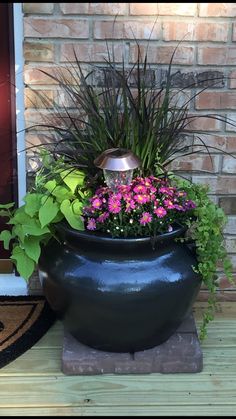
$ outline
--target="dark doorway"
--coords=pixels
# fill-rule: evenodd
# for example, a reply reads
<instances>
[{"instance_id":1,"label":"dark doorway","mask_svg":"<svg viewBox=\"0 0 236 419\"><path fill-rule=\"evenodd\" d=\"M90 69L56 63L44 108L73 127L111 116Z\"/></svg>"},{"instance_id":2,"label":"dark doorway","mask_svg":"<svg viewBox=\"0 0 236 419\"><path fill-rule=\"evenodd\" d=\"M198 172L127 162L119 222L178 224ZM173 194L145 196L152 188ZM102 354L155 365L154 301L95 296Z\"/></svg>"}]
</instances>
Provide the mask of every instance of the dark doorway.
<instances>
[{"instance_id":1,"label":"dark doorway","mask_svg":"<svg viewBox=\"0 0 236 419\"><path fill-rule=\"evenodd\" d=\"M15 97L15 65L14 60L13 3L0 3L0 37L1 41L0 56L0 203L4 204L10 202L17 201L17 167L16 144L16 120ZM10 253L4 250L0 241L0 273L11 271L11 263L7 260ZM0 231L8 227L0 220Z\"/></svg>"}]
</instances>

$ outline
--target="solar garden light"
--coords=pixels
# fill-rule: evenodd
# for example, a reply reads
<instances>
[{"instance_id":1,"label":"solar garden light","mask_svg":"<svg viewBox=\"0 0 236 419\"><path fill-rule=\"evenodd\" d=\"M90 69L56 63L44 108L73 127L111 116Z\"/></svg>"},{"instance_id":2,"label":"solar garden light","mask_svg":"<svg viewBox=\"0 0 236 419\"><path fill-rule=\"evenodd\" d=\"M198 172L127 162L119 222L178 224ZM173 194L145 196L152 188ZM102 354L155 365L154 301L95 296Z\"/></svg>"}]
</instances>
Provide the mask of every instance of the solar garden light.
<instances>
[{"instance_id":1,"label":"solar garden light","mask_svg":"<svg viewBox=\"0 0 236 419\"><path fill-rule=\"evenodd\" d=\"M120 185L128 185L131 183L133 175L133 170L140 166L141 162L139 158L131 151L126 149L118 148L114 148L106 150L93 161L95 165L103 170L105 181L108 187L112 189L113 193L117 191Z\"/></svg>"}]
</instances>

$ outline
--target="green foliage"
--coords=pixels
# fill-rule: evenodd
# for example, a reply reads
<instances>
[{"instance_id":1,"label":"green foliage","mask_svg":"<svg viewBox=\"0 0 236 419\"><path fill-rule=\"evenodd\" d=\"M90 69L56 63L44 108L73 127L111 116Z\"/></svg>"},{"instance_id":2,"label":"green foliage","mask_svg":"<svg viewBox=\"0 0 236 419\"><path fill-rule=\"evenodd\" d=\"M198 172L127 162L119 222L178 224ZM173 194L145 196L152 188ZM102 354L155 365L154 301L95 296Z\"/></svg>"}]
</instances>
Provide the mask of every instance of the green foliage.
<instances>
[{"instance_id":1,"label":"green foliage","mask_svg":"<svg viewBox=\"0 0 236 419\"><path fill-rule=\"evenodd\" d=\"M230 283L233 283L232 270L232 264L227 254L224 243L223 231L227 221L227 218L223 210L213 203L208 196L209 186L194 184L184 180L175 179L178 184L188 193L189 198L193 200L196 204L194 211L194 215L195 219L192 223L188 222L189 230L189 238L193 240L195 245L198 264L196 271L201 275L203 282L206 286L209 292L208 303L207 309L203 315L203 320L200 331L200 339L203 340L207 335L207 324L214 318L214 314L217 302L216 292L217 288L217 268L221 262L225 274Z\"/></svg>"},{"instance_id":2,"label":"green foliage","mask_svg":"<svg viewBox=\"0 0 236 419\"><path fill-rule=\"evenodd\" d=\"M26 279L30 277L34 270L41 253L41 246L49 240L54 234L54 224L64 219L75 229L83 230L84 226L81 216L83 207L87 202L89 194L88 190L82 190L85 188L84 173L77 169L71 170L65 163L62 157L56 161L50 158L50 154L43 149L42 156L43 162L46 162L36 176L35 185L37 185L33 191L27 193L24 199L25 204L17 209L12 209L14 203L4 205L0 205L0 208L5 211L4 216L9 218L8 224L12 227L11 231L3 230L0 235L0 240L2 240L5 249L9 249L9 245L12 239L13 245L11 258L14 262L20 275Z\"/></svg>"}]
</instances>

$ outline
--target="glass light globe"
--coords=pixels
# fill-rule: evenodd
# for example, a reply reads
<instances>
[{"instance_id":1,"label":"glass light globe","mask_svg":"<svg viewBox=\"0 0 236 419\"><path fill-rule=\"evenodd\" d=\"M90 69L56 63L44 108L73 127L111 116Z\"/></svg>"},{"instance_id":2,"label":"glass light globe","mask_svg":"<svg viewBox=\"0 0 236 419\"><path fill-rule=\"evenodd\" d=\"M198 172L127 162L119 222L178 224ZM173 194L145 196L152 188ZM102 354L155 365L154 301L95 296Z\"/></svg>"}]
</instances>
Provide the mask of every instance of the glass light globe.
<instances>
[{"instance_id":1,"label":"glass light globe","mask_svg":"<svg viewBox=\"0 0 236 419\"><path fill-rule=\"evenodd\" d=\"M113 192L117 192L119 185L128 185L131 183L133 175L133 170L141 165L140 159L134 155L132 151L124 149L117 148L113 148L105 151L95 159L94 164L103 170L105 181L108 187L111 188Z\"/></svg>"}]
</instances>

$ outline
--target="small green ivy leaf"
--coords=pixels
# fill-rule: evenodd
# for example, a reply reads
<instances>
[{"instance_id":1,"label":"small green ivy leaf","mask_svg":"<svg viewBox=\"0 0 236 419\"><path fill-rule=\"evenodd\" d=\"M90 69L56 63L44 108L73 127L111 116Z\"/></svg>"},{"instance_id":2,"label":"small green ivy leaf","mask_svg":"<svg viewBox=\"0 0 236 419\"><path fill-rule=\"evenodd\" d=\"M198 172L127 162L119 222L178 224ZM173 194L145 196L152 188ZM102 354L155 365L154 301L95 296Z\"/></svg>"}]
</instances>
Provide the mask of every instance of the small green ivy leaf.
<instances>
[{"instance_id":1,"label":"small green ivy leaf","mask_svg":"<svg viewBox=\"0 0 236 419\"><path fill-rule=\"evenodd\" d=\"M44 187L51 193L52 193L52 191L56 188L57 184L55 179L51 180L45 183Z\"/></svg>"},{"instance_id":2,"label":"small green ivy leaf","mask_svg":"<svg viewBox=\"0 0 236 419\"><path fill-rule=\"evenodd\" d=\"M85 175L82 171L76 169L72 171L71 169L67 169L60 172L60 175L63 181L70 189L73 192L73 194L78 186L82 186L84 181Z\"/></svg>"},{"instance_id":3,"label":"small green ivy leaf","mask_svg":"<svg viewBox=\"0 0 236 419\"><path fill-rule=\"evenodd\" d=\"M14 260L16 262L16 266L18 271L21 276L27 280L30 277L34 270L35 265L34 261L30 258L22 248L18 246L15 246L13 250L12 254L10 258Z\"/></svg>"},{"instance_id":4,"label":"small green ivy leaf","mask_svg":"<svg viewBox=\"0 0 236 419\"><path fill-rule=\"evenodd\" d=\"M8 250L9 248L9 244L12 237L12 234L7 230L3 230L0 235L0 240L3 241L4 245L4 248Z\"/></svg>"},{"instance_id":5,"label":"small green ivy leaf","mask_svg":"<svg viewBox=\"0 0 236 419\"><path fill-rule=\"evenodd\" d=\"M0 209L0 217L10 217L11 215L8 210L6 210L2 209L1 211Z\"/></svg>"},{"instance_id":6,"label":"small green ivy leaf","mask_svg":"<svg viewBox=\"0 0 236 419\"><path fill-rule=\"evenodd\" d=\"M46 196L41 199L41 203L42 205L39 211L39 220L42 228L46 226L48 224L55 218L59 210L59 205L55 202L54 201L52 197L48 197Z\"/></svg>"},{"instance_id":7,"label":"small green ivy leaf","mask_svg":"<svg viewBox=\"0 0 236 419\"><path fill-rule=\"evenodd\" d=\"M80 215L77 215L74 213L72 205L69 200L64 200L61 205L60 207L61 211L64 215L66 219L71 226L72 227L78 230L84 230L84 224L82 220Z\"/></svg>"},{"instance_id":8,"label":"small green ivy leaf","mask_svg":"<svg viewBox=\"0 0 236 419\"><path fill-rule=\"evenodd\" d=\"M0 204L0 209L8 209L12 208L15 204L15 202L10 202L12 203L4 204Z\"/></svg>"},{"instance_id":9,"label":"small green ivy leaf","mask_svg":"<svg viewBox=\"0 0 236 419\"><path fill-rule=\"evenodd\" d=\"M26 237L26 238L24 242L24 246L26 254L37 263L41 252L40 243L41 238L33 236Z\"/></svg>"},{"instance_id":10,"label":"small green ivy leaf","mask_svg":"<svg viewBox=\"0 0 236 419\"><path fill-rule=\"evenodd\" d=\"M40 224L38 220L32 219L31 218L32 222L27 224L22 225L23 233L27 235L40 236L41 236L46 233L49 233L50 231L47 226L43 227Z\"/></svg>"},{"instance_id":11,"label":"small green ivy leaf","mask_svg":"<svg viewBox=\"0 0 236 419\"><path fill-rule=\"evenodd\" d=\"M25 196L24 201L26 202L25 209L25 213L31 216L32 217L38 212L41 206L41 200L43 195L41 194L33 193L29 193Z\"/></svg>"},{"instance_id":12,"label":"small green ivy leaf","mask_svg":"<svg viewBox=\"0 0 236 419\"><path fill-rule=\"evenodd\" d=\"M82 213L83 207L83 203L77 199L76 199L72 202L72 206L73 212L77 215L81 215Z\"/></svg>"},{"instance_id":13,"label":"small green ivy leaf","mask_svg":"<svg viewBox=\"0 0 236 419\"><path fill-rule=\"evenodd\" d=\"M24 205L15 210L14 216L9 220L8 224L23 224L28 222L31 218L28 214L25 213L25 205Z\"/></svg>"},{"instance_id":14,"label":"small green ivy leaf","mask_svg":"<svg viewBox=\"0 0 236 419\"><path fill-rule=\"evenodd\" d=\"M18 224L19 225L15 225L12 230L12 236L15 237L16 237L16 235L23 244L26 236L23 230L22 225Z\"/></svg>"}]
</instances>

